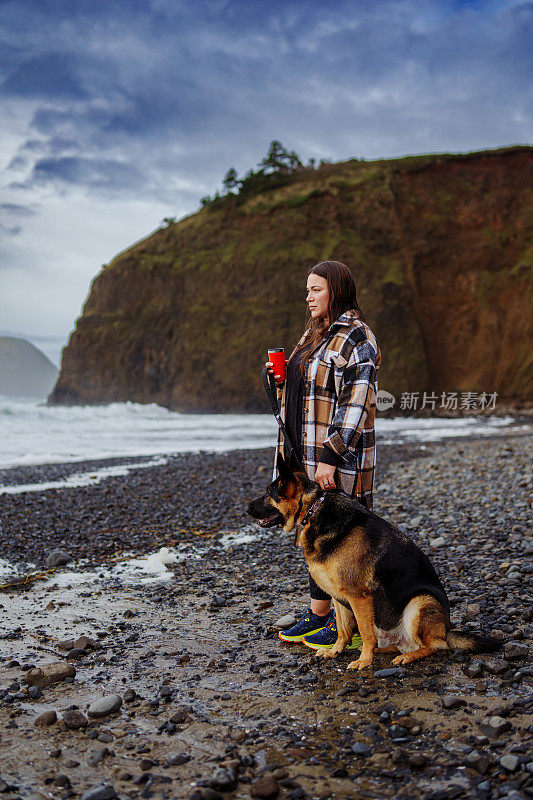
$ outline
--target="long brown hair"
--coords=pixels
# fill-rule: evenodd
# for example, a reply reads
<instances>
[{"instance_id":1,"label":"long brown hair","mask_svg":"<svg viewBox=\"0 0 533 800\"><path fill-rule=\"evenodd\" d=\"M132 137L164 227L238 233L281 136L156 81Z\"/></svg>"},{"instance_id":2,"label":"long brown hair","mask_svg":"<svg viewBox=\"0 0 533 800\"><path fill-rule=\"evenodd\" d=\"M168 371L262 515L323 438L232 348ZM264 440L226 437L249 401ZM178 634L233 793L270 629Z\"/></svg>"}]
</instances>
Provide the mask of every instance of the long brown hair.
<instances>
[{"instance_id":1,"label":"long brown hair","mask_svg":"<svg viewBox=\"0 0 533 800\"><path fill-rule=\"evenodd\" d=\"M318 263L309 270L307 277L314 274L325 279L329 290L329 296L327 318L313 319L310 315L306 324L306 330L311 333L302 344L296 348L295 355L305 349L306 353L302 356L300 364L300 371L303 378L307 360L310 355L326 335L330 325L334 322L345 312L349 310L355 310L362 321L366 321L357 301L357 293L355 280L349 268L343 263L331 260Z\"/></svg>"}]
</instances>

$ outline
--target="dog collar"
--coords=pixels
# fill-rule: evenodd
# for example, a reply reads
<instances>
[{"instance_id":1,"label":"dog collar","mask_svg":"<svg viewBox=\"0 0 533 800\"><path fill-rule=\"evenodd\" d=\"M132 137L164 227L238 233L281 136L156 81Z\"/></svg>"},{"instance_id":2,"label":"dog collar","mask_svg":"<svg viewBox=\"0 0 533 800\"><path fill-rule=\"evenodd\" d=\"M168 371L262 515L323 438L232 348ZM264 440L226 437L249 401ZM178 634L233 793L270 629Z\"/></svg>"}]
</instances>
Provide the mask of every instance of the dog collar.
<instances>
[{"instance_id":1,"label":"dog collar","mask_svg":"<svg viewBox=\"0 0 533 800\"><path fill-rule=\"evenodd\" d=\"M299 524L299 526L301 529L306 526L311 517L324 501L326 495L322 494L310 507Z\"/></svg>"}]
</instances>

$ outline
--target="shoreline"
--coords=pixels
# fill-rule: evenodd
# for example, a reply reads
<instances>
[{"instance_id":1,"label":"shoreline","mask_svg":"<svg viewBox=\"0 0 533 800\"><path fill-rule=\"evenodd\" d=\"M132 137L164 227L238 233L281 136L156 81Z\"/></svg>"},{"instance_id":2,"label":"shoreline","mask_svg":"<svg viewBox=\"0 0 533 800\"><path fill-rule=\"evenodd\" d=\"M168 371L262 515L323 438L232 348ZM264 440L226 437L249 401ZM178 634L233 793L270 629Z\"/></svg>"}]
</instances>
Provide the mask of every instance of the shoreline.
<instances>
[{"instance_id":1,"label":"shoreline","mask_svg":"<svg viewBox=\"0 0 533 800\"><path fill-rule=\"evenodd\" d=\"M59 467L67 463L93 469L96 462L118 463L186 453L222 453L235 449L261 449L273 445L277 435L277 425L272 415L221 415L209 421L198 415L186 416L155 413L153 408L129 407L126 403L124 408L94 416L90 410L74 409L74 416L46 417L34 409L22 414L4 409L0 415L0 485L12 482L7 471L25 468L37 470L40 466ZM418 415L383 415L378 419L377 434L379 442L392 444L445 439L451 436L489 434L502 425L508 430L533 424L533 416L528 414L486 415L465 414L460 416L431 415L422 412Z\"/></svg>"},{"instance_id":2,"label":"shoreline","mask_svg":"<svg viewBox=\"0 0 533 800\"><path fill-rule=\"evenodd\" d=\"M221 455L229 455L233 453L267 451L273 448L273 447L246 447L226 450L202 448L181 452L169 450L165 452L156 451L148 453L107 456L100 458L81 458L74 460L42 462L31 464L17 464L10 466L0 466L0 486L14 484L13 478L26 482L27 478L31 478L33 473L46 472L45 478L50 479L58 475L68 475L76 472L96 470L102 467L126 464L133 464L158 458L177 459L195 455L206 457ZM526 435L533 430L533 414L514 414L511 410L500 417L511 416L513 420L508 426L493 427L490 433L484 434L478 431L469 431L464 433L450 434L439 439L423 438L423 429L419 440L412 437L409 441L402 441L397 444L381 441L386 434L377 432L377 446L380 448L419 446L423 445L445 443L451 440L469 440L484 439L488 436ZM467 415L452 417L445 417L438 415L419 415L420 420L435 419L435 421L464 419L462 420L501 418L497 415ZM382 419L415 419L415 415L396 415L392 418L382 413ZM264 417L271 417L266 413Z\"/></svg>"}]
</instances>

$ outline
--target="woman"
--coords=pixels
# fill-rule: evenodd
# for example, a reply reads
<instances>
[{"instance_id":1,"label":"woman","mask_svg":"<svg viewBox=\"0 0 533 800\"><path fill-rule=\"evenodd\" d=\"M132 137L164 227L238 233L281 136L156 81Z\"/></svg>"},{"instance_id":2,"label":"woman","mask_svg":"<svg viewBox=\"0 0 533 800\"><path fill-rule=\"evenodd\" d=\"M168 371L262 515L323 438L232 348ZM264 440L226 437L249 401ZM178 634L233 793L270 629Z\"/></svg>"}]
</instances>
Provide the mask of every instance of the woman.
<instances>
[{"instance_id":1,"label":"woman","mask_svg":"<svg viewBox=\"0 0 533 800\"><path fill-rule=\"evenodd\" d=\"M323 261L310 270L307 281L307 300L310 316L306 329L287 363L286 380L281 386L281 413L287 432L309 477L317 481L323 490L341 490L371 509L375 462L375 436L374 425L377 388L377 373L381 360L380 350L357 302L355 281L348 267L338 261ZM302 642L313 649L332 648L337 636L330 596L320 589L310 576L311 606L295 626L278 634L283 641ZM281 433L278 448L283 447Z\"/></svg>"}]
</instances>

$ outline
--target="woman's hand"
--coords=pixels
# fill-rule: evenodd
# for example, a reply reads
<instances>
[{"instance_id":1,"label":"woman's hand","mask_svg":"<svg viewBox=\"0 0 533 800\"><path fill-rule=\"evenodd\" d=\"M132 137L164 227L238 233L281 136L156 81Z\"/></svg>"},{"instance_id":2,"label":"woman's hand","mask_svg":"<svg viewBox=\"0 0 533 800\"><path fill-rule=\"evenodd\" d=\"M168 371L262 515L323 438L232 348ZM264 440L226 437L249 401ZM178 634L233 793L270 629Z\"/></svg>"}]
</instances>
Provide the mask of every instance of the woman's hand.
<instances>
[{"instance_id":1,"label":"woman's hand","mask_svg":"<svg viewBox=\"0 0 533 800\"><path fill-rule=\"evenodd\" d=\"M335 476L336 466L330 465L319 462L316 469L315 476L315 481L319 483L320 487L324 490L332 490L336 488L335 483Z\"/></svg>"},{"instance_id":2,"label":"woman's hand","mask_svg":"<svg viewBox=\"0 0 533 800\"><path fill-rule=\"evenodd\" d=\"M273 366L273 362L267 361L264 366L269 370L267 371L274 373ZM275 383L278 387L282 386L284 382L283 380L279 381L275 379Z\"/></svg>"}]
</instances>

